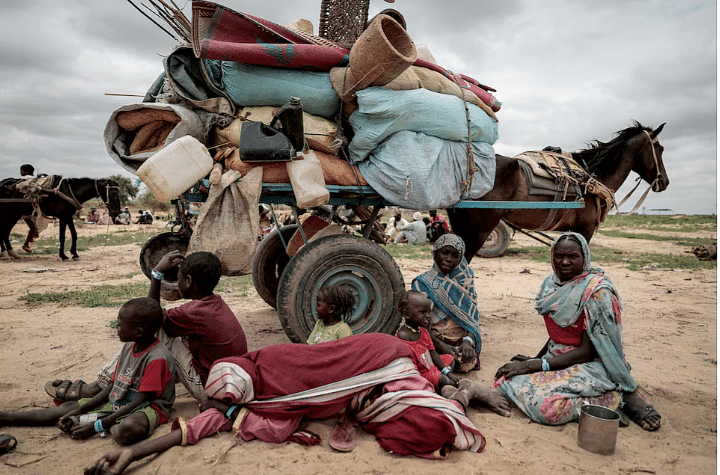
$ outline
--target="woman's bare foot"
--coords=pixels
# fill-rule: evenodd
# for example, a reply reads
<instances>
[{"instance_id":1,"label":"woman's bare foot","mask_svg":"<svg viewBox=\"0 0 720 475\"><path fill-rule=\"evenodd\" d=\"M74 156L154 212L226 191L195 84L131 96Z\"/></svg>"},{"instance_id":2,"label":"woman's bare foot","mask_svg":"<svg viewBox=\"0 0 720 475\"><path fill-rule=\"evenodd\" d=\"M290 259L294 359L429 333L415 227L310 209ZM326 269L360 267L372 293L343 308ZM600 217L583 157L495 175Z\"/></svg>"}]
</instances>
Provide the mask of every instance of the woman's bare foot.
<instances>
[{"instance_id":1,"label":"woman's bare foot","mask_svg":"<svg viewBox=\"0 0 720 475\"><path fill-rule=\"evenodd\" d=\"M507 417L511 417L511 404L501 393L494 389L490 388L486 388L468 379L463 379L458 383L459 391L464 391L469 395L470 399L477 401L485 405L492 411L502 416Z\"/></svg>"},{"instance_id":2,"label":"woman's bare foot","mask_svg":"<svg viewBox=\"0 0 720 475\"><path fill-rule=\"evenodd\" d=\"M660 428L661 424L661 416L654 408L644 397L641 393L641 389L637 388L633 393L627 392L623 393L623 397L624 405L623 410L629 418L643 429L647 431L654 431Z\"/></svg>"},{"instance_id":3,"label":"woman's bare foot","mask_svg":"<svg viewBox=\"0 0 720 475\"><path fill-rule=\"evenodd\" d=\"M22 259L22 258L15 250L11 249L10 248L7 252L8 255L15 259Z\"/></svg>"}]
</instances>

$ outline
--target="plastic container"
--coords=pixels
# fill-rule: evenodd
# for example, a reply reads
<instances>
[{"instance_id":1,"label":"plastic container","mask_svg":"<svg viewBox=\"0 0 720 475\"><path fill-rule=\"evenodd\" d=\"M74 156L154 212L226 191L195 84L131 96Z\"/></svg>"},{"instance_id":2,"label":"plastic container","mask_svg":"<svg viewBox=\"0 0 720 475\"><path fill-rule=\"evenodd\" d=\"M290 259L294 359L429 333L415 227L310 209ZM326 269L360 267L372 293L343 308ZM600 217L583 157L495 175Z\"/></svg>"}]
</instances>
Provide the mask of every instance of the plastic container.
<instances>
[{"instance_id":1,"label":"plastic container","mask_svg":"<svg viewBox=\"0 0 720 475\"><path fill-rule=\"evenodd\" d=\"M287 170L296 200L298 208L310 208L320 206L326 204L329 200L329 192L325 185L324 177L322 167L320 162L314 151L310 150L308 153L298 154L298 159L286 163Z\"/></svg>"},{"instance_id":2,"label":"plastic container","mask_svg":"<svg viewBox=\"0 0 720 475\"><path fill-rule=\"evenodd\" d=\"M186 191L195 183L209 174L214 162L207 149L201 142L191 136L183 136L164 147L149 158L138 168L137 175L145 184L156 199L162 203L167 202Z\"/></svg>"},{"instance_id":3,"label":"plastic container","mask_svg":"<svg viewBox=\"0 0 720 475\"><path fill-rule=\"evenodd\" d=\"M619 426L620 416L616 411L610 409L599 405L586 404L581 407L577 441L578 446L591 452L603 455L612 455L615 450L616 440Z\"/></svg>"}]
</instances>

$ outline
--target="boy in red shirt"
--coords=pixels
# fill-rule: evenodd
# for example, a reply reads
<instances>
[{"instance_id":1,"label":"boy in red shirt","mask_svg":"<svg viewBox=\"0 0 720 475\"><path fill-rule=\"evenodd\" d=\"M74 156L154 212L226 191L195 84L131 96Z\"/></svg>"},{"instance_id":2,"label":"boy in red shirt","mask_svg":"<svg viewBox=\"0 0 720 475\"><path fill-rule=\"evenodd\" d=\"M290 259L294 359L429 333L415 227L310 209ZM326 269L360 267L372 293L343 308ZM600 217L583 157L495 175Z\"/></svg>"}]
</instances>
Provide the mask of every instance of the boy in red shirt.
<instances>
[{"instance_id":1,"label":"boy in red shirt","mask_svg":"<svg viewBox=\"0 0 720 475\"><path fill-rule=\"evenodd\" d=\"M59 428L75 439L85 439L99 433L104 437L108 430L120 445L130 445L149 437L158 425L166 422L175 398L174 378L175 374L174 361L169 351L155 336L163 320L163 312L158 302L150 298L136 298L127 302L119 309L117 332L120 341L125 342L117 361L117 368L109 384L92 398L66 402L57 407L19 412L0 412L0 426L45 426L57 423Z\"/></svg>"},{"instance_id":2,"label":"boy in red shirt","mask_svg":"<svg viewBox=\"0 0 720 475\"><path fill-rule=\"evenodd\" d=\"M191 300L180 306L164 311L164 321L157 337L169 348L176 363L178 380L183 383L193 397L202 401L205 397L203 389L210 368L215 360L231 356L241 356L247 352L247 342L242 328L233 312L219 295L212 293L222 274L221 263L215 255L209 252L197 252L184 257L178 249L165 255L152 270L152 277L148 296L160 302L160 285L163 273L179 266L178 279L178 289L182 297ZM101 370L97 382L89 384L58 380L46 383L46 391L52 396L60 400L81 396L90 397L109 384L117 359L117 355ZM75 384L77 396L67 389L65 394L57 394L60 388L72 389Z\"/></svg>"}]
</instances>

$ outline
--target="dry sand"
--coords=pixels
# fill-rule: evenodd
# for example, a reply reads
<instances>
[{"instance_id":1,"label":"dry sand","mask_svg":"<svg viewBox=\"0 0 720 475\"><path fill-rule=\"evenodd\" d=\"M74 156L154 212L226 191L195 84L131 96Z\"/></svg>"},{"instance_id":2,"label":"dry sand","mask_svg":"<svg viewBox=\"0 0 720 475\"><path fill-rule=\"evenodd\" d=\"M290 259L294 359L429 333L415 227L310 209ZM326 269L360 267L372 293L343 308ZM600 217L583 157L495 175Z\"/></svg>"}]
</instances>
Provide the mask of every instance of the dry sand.
<instances>
[{"instance_id":1,"label":"dry sand","mask_svg":"<svg viewBox=\"0 0 720 475\"><path fill-rule=\"evenodd\" d=\"M516 409L508 420L481 408L469 409L469 416L488 440L484 453L453 452L446 461L430 461L384 453L371 436L360 432L356 449L350 453L334 453L326 443L334 421L312 421L308 427L323 438L321 446L303 447L292 443L276 445L258 442L236 444L228 433L216 435L193 447L177 448L132 465L129 474L265 474L385 473L540 474L715 474L717 465L717 275L715 270L686 271L670 270L629 271L621 265L603 265L621 293L625 307L623 318L626 352L637 381L646 389L663 418L663 428L651 434L634 425L619 430L615 455L602 457L577 447L577 423L552 428L533 423ZM63 376L93 380L97 371L121 346L108 323L116 317L116 308L83 308L48 305L30 309L19 299L24 293L88 289L102 283L118 284L147 281L138 268L139 245L93 248L81 253L82 261L61 262L56 256L29 256L20 261L1 261L0 270L3 284L0 293L0 410L48 406L51 402L42 389L45 381ZM547 339L542 321L533 311L533 297L550 266L510 256L497 259L474 259L472 265L481 302L483 338L482 370L471 374L471 378L488 386L496 369L517 353L534 354ZM20 443L13 453L0 457L0 474L76 474L117 445L109 439L71 440L54 427L42 428L0 428L0 433L13 433ZM234 293L222 293L247 333L250 350L288 341L274 311L251 290L246 298ZM632 253L651 247L652 252L681 253L688 250L672 244L603 237L601 233L592 242ZM430 260L399 260L407 285L415 275L432 266ZM192 417L198 409L183 389L176 403L176 414ZM107 228L85 226L80 233L105 233ZM516 243L530 245L534 242L520 235ZM167 425L156 430L156 436L169 432ZM58 232L52 225L43 235Z\"/></svg>"}]
</instances>

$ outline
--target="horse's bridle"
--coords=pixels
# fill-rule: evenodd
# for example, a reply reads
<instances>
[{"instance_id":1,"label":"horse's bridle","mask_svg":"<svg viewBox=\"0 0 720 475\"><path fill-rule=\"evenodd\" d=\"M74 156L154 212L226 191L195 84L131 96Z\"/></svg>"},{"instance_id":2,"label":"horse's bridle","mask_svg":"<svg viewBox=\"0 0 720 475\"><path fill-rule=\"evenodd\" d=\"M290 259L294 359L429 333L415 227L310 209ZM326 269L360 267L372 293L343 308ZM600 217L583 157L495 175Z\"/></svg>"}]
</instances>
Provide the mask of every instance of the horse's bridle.
<instances>
[{"instance_id":1,"label":"horse's bridle","mask_svg":"<svg viewBox=\"0 0 720 475\"><path fill-rule=\"evenodd\" d=\"M662 174L660 173L658 159L655 149L655 144L658 143L658 137L656 136L653 138L647 130L642 130L647 136L650 142L655 166L656 168L656 176L655 178L648 188L640 198L635 206L628 214L633 214L640 206L650 191L658 182L662 178ZM633 189L618 203L615 206L618 214L627 214L620 212L619 207L622 206L638 187L642 180L642 176L637 178L637 183Z\"/></svg>"},{"instance_id":2,"label":"horse's bridle","mask_svg":"<svg viewBox=\"0 0 720 475\"><path fill-rule=\"evenodd\" d=\"M106 181L105 187L106 191L106 195L104 200L103 200L106 204L109 203L109 195L110 189L117 189L119 193L119 185L113 186L112 186ZM97 195L100 199L104 199L98 187L98 182L97 178L94 182L95 188Z\"/></svg>"}]
</instances>

